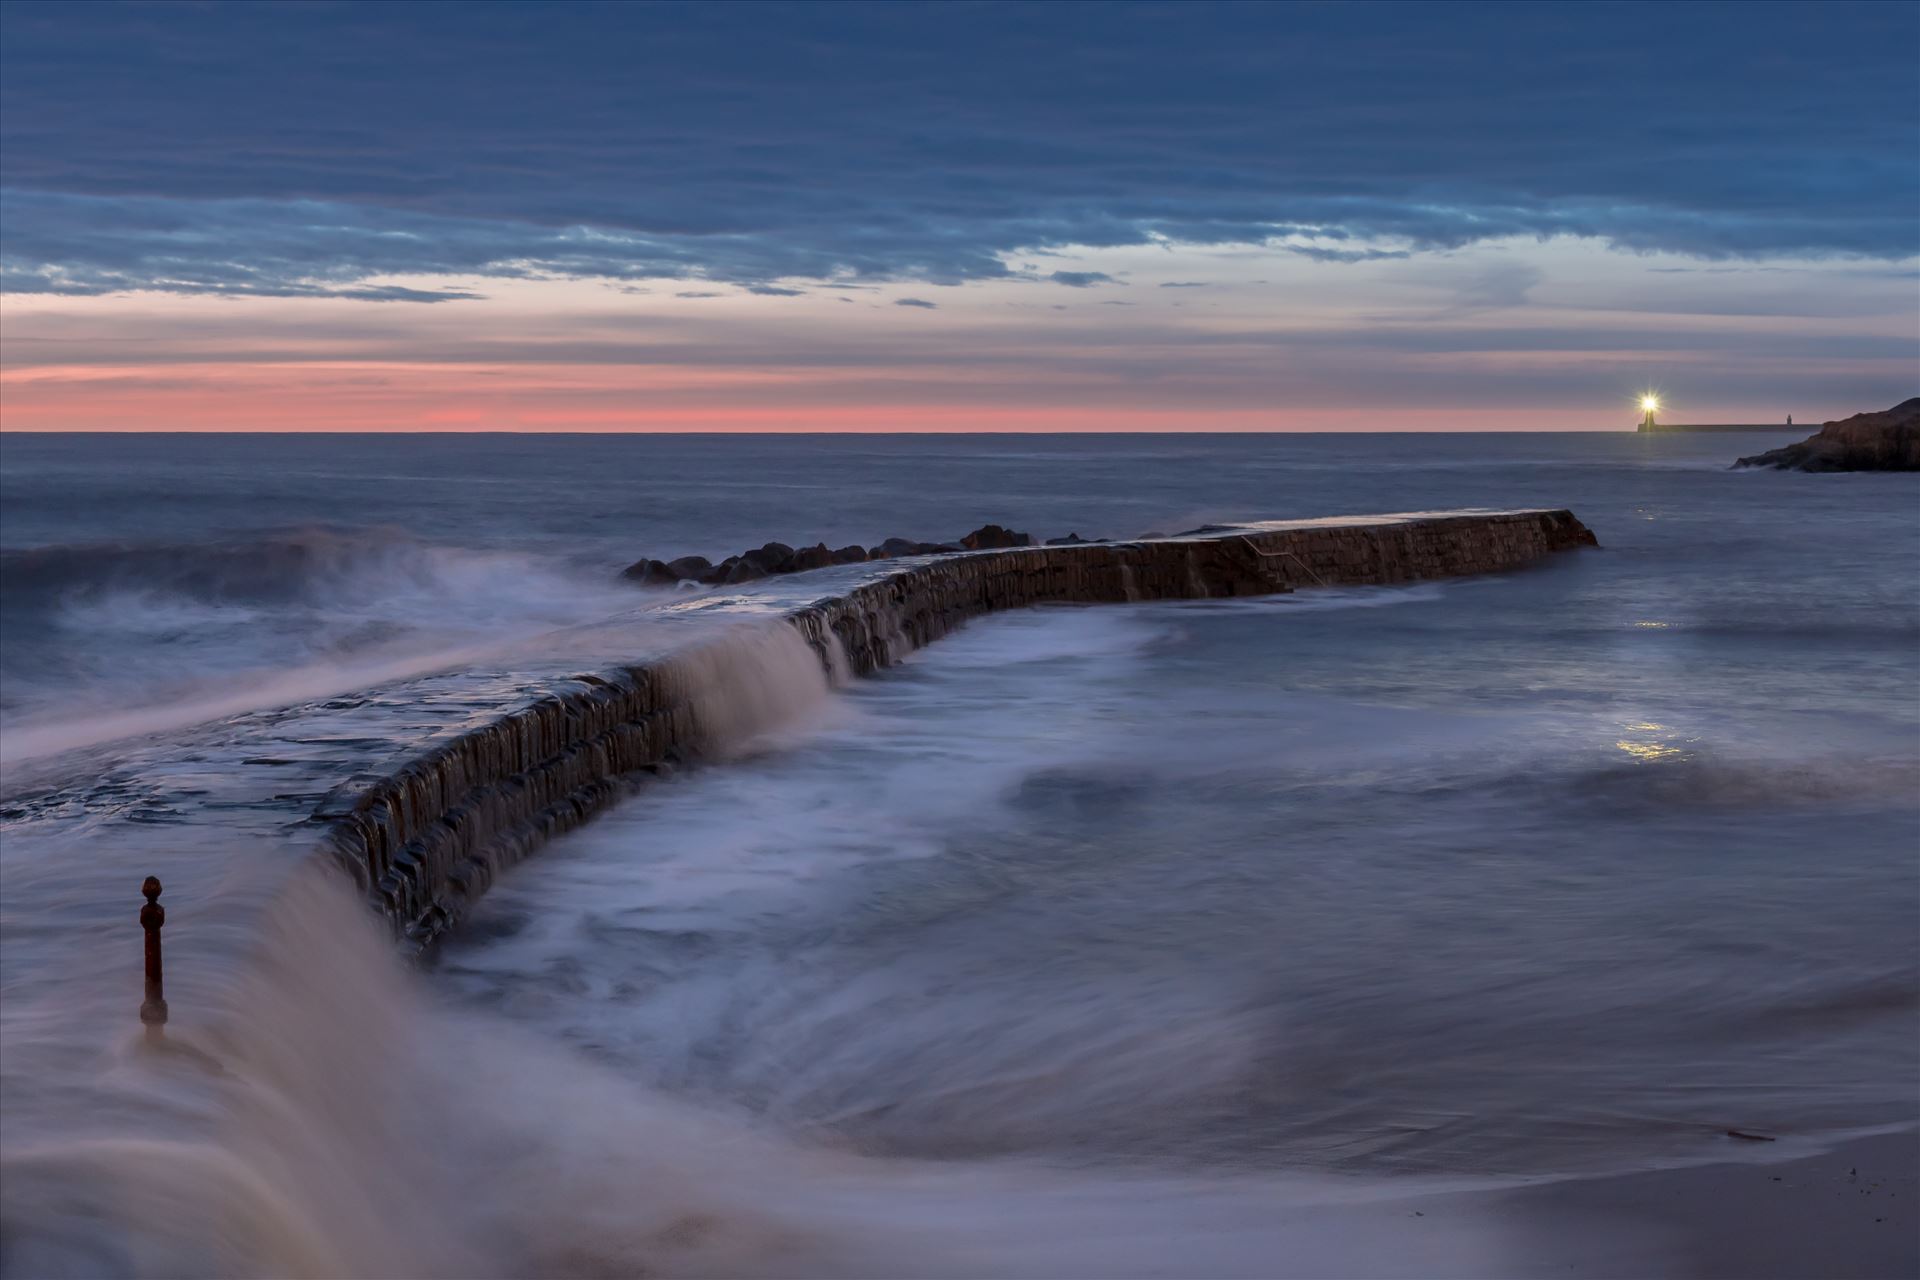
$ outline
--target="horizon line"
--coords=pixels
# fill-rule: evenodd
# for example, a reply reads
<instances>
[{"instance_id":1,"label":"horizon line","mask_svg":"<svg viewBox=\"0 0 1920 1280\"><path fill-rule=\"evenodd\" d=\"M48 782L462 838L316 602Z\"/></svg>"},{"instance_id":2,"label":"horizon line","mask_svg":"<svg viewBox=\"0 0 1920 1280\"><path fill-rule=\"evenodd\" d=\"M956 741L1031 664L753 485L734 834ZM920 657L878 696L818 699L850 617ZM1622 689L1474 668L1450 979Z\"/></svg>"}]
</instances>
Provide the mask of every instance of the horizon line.
<instances>
[{"instance_id":1,"label":"horizon line","mask_svg":"<svg viewBox=\"0 0 1920 1280\"><path fill-rule=\"evenodd\" d=\"M1707 427L1749 427L1757 431L1813 429L1826 423L1810 419L1804 423L1743 423L1661 424L1651 433L1639 430L1637 424L1624 427L1383 428L1133 428L1054 430L1021 428L935 429L741 429L711 430L663 428L649 429L382 428L239 429L219 428L0 428L0 436L509 436L547 437L688 436L731 437L805 436L818 437L903 436L1098 436L1121 435L1255 436L1282 435L1466 435L1579 434L1660 435Z\"/></svg>"}]
</instances>

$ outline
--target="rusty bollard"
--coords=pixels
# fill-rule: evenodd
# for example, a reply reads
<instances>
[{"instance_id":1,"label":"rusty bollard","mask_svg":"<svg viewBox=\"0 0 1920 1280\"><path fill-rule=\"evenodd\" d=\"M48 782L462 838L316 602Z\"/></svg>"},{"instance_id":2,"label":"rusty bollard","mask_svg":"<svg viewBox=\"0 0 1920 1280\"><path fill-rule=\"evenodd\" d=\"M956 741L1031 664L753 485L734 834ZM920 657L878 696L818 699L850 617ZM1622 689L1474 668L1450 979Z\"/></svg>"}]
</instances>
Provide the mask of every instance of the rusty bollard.
<instances>
[{"instance_id":1,"label":"rusty bollard","mask_svg":"<svg viewBox=\"0 0 1920 1280\"><path fill-rule=\"evenodd\" d=\"M168 1016L168 1007L164 996L161 933L165 918L165 910L157 900L162 891L161 881L150 875L144 882L141 890L147 901L138 914L145 940L145 997L140 1009L140 1020L145 1025L148 1038L154 1040L161 1038Z\"/></svg>"}]
</instances>

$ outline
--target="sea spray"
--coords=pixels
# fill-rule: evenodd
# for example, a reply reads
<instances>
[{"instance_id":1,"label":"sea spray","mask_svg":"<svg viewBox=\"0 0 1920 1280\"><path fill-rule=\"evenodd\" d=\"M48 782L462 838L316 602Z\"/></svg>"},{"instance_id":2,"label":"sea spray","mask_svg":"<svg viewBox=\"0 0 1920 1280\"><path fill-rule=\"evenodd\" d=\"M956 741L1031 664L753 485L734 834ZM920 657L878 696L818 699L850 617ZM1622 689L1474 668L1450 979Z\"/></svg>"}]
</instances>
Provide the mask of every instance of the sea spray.
<instances>
[{"instance_id":1,"label":"sea spray","mask_svg":"<svg viewBox=\"0 0 1920 1280\"><path fill-rule=\"evenodd\" d=\"M1385 1275L1409 1228L1380 1187L1296 1177L1238 1178L876 1160L794 1143L733 1112L678 1103L502 1019L448 1008L396 959L341 879L321 871L298 875L260 915L249 944L166 1048L123 1046L108 1069L63 1091L64 1105L120 1113L118 1135L0 1143L0 1273L22 1280L91 1276L336 1277L894 1276L1152 1275L1189 1267L1224 1276ZM1472 1271L1499 1256L1499 1238L1465 1205L1448 1226L1420 1233L1431 1249ZM1440 1185L1414 1183L1397 1194L1431 1193Z\"/></svg>"},{"instance_id":2,"label":"sea spray","mask_svg":"<svg viewBox=\"0 0 1920 1280\"><path fill-rule=\"evenodd\" d=\"M464 1276L771 1273L807 1231L759 1207L760 1196L744 1189L770 1167L765 1142L735 1121L699 1115L627 1087L566 1052L543 1047L511 1026L454 1014L427 1001L342 882L321 872L300 877L266 910L255 942L218 996L163 1048L131 1050L95 1084L93 1103L128 1110L126 1137L31 1144L5 1153L0 1176L8 1276L129 1275Z\"/></svg>"},{"instance_id":3,"label":"sea spray","mask_svg":"<svg viewBox=\"0 0 1920 1280\"><path fill-rule=\"evenodd\" d=\"M309 530L190 543L118 546L78 544L0 552L0 619L9 641L0 652L0 758L10 765L136 735L157 733L489 660L499 662L537 636L640 608L634 593L605 577L549 555L432 544L394 530Z\"/></svg>"},{"instance_id":4,"label":"sea spray","mask_svg":"<svg viewBox=\"0 0 1920 1280\"><path fill-rule=\"evenodd\" d=\"M822 641L824 652L817 652L794 626L778 618L733 625L674 654L662 663L661 682L669 702L685 702L692 710L696 737L688 746L705 753L723 756L745 749L756 734L779 728L823 704L835 679L846 680L847 662L836 635L828 631Z\"/></svg>"}]
</instances>

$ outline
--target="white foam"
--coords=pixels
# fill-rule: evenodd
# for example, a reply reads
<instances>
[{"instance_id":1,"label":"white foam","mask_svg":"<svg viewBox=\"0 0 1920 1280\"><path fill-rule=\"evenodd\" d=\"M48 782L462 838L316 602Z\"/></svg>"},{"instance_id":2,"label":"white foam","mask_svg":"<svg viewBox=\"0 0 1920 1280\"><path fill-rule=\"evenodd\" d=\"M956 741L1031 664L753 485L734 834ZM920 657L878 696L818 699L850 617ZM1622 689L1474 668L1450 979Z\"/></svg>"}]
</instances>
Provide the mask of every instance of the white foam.
<instances>
[{"instance_id":1,"label":"white foam","mask_svg":"<svg viewBox=\"0 0 1920 1280\"><path fill-rule=\"evenodd\" d=\"M42 1278L101 1274L501 1277L535 1275L1147 1276L1152 1275L1289 1276L1478 1274L1499 1268L1499 1238L1468 1208L1416 1232L1393 1196L1445 1190L1440 1184L1369 1185L1343 1180L1128 1174L991 1162L953 1165L866 1158L780 1139L733 1115L676 1104L501 1020L453 1013L425 996L337 885L305 880L278 898L246 966L230 972L215 1012L177 1020L169 1052L130 1042L101 1073L68 1081L59 1104L116 1110L112 1136L58 1135L58 1124L0 1146L0 1206L10 1276Z\"/></svg>"}]
</instances>

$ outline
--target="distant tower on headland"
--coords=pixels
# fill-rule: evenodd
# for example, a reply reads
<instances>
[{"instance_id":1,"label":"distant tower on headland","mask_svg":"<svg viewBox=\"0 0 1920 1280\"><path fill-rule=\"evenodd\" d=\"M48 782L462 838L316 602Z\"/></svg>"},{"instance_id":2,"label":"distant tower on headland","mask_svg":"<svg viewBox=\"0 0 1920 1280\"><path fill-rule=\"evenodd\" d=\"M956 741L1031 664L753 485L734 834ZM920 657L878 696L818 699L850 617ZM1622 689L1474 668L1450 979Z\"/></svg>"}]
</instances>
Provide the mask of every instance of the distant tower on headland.
<instances>
[{"instance_id":1,"label":"distant tower on headland","mask_svg":"<svg viewBox=\"0 0 1920 1280\"><path fill-rule=\"evenodd\" d=\"M1651 432L1657 429L1656 413L1660 406L1658 397L1653 394L1649 393L1640 398L1640 406L1643 412L1643 418L1638 428L1639 432Z\"/></svg>"}]
</instances>

